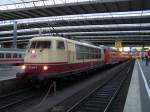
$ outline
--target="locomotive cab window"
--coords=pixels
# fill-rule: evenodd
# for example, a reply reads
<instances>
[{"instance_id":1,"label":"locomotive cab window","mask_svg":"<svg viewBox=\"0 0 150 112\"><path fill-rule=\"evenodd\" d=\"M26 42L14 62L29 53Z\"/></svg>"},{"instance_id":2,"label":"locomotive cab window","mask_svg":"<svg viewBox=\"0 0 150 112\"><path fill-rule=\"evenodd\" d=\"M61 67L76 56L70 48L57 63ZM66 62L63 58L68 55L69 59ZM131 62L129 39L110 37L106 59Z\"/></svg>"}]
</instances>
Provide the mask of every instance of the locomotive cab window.
<instances>
[{"instance_id":1,"label":"locomotive cab window","mask_svg":"<svg viewBox=\"0 0 150 112\"><path fill-rule=\"evenodd\" d=\"M30 48L35 48L36 46L36 42L34 40L31 44Z\"/></svg>"},{"instance_id":2,"label":"locomotive cab window","mask_svg":"<svg viewBox=\"0 0 150 112\"><path fill-rule=\"evenodd\" d=\"M57 49L65 49L65 45L63 41L57 41Z\"/></svg>"},{"instance_id":3,"label":"locomotive cab window","mask_svg":"<svg viewBox=\"0 0 150 112\"><path fill-rule=\"evenodd\" d=\"M50 48L51 46L51 42L49 41L33 41L31 44L30 48L35 48L40 49L41 48L45 49L46 48Z\"/></svg>"},{"instance_id":4,"label":"locomotive cab window","mask_svg":"<svg viewBox=\"0 0 150 112\"><path fill-rule=\"evenodd\" d=\"M37 44L36 48L42 48L47 49L45 48L50 48L51 44L51 42L49 41L38 41Z\"/></svg>"}]
</instances>

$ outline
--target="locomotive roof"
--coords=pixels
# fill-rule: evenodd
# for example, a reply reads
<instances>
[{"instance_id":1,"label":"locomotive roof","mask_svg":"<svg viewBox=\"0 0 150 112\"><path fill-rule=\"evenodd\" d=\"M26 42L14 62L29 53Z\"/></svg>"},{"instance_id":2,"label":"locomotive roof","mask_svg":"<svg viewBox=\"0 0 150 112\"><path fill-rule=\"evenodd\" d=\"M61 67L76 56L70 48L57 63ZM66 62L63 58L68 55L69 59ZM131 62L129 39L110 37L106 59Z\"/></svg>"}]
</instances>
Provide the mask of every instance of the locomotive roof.
<instances>
[{"instance_id":1,"label":"locomotive roof","mask_svg":"<svg viewBox=\"0 0 150 112\"><path fill-rule=\"evenodd\" d=\"M48 41L55 40L59 40L71 42L79 45L90 46L88 47L101 48L102 50L102 47L97 46L86 43L81 42L69 39L61 37L51 36L45 36L41 37L35 37L30 40L31 41L46 41L44 40Z\"/></svg>"}]
</instances>

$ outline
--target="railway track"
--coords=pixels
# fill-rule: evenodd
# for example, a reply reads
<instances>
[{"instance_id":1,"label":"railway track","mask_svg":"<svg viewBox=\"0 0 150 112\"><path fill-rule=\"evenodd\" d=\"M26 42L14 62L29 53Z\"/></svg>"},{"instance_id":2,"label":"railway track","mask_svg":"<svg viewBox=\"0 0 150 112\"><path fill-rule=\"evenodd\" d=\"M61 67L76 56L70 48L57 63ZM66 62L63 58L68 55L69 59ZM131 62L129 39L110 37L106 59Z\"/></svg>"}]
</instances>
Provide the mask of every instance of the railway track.
<instances>
[{"instance_id":1,"label":"railway track","mask_svg":"<svg viewBox=\"0 0 150 112\"><path fill-rule=\"evenodd\" d=\"M33 90L32 92L31 88L25 88L27 89L22 89L15 92L9 93L10 94L0 96L0 111L2 111L6 109L16 105L17 104L21 103L29 99L30 99L36 95L33 94Z\"/></svg>"},{"instance_id":2,"label":"railway track","mask_svg":"<svg viewBox=\"0 0 150 112\"><path fill-rule=\"evenodd\" d=\"M118 74L106 83L103 83L105 84L99 86L92 91L86 96L79 101L66 111L67 112L107 112L113 103L114 100L117 95L117 93L118 93L130 70L130 68L133 64L130 63L130 66L126 66L126 67L120 70L119 70Z\"/></svg>"},{"instance_id":3,"label":"railway track","mask_svg":"<svg viewBox=\"0 0 150 112\"><path fill-rule=\"evenodd\" d=\"M45 96L47 97L49 92L46 92L46 95L44 90L44 92L40 92L38 91L38 92L34 91L35 90L31 90L31 88L27 88L27 89L20 90L16 92L13 92L13 93L1 96L0 97L0 112L7 112L7 110L10 110L19 106L19 105L26 104L26 100L28 102L33 100L35 97L35 99L40 97L41 99L38 101L41 103L36 102L38 103L34 103L35 105L35 106L40 104L44 102L45 98ZM73 109L76 108L77 104L78 105L79 107L80 103L79 101L78 103L68 110L68 112L72 112L72 110L71 109L75 110ZM129 68L126 68L126 72L127 70ZM107 92L106 90L105 92ZM87 112L86 110L85 112Z\"/></svg>"}]
</instances>

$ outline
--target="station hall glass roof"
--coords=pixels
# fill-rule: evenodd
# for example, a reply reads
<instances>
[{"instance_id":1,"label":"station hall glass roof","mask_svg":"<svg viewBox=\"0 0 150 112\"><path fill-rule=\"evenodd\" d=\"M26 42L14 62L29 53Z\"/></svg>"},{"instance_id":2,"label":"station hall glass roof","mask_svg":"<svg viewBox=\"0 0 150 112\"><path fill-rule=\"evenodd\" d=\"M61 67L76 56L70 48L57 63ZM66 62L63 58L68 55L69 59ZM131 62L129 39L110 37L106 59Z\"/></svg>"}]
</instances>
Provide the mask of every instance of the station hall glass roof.
<instances>
[{"instance_id":1,"label":"station hall glass roof","mask_svg":"<svg viewBox=\"0 0 150 112\"><path fill-rule=\"evenodd\" d=\"M114 44L115 40L122 40L124 44L130 45L135 44L139 45L144 44L150 44L150 1L148 0L1 0L0 3L0 43L13 43L13 28L14 22L17 22L17 40L18 44L22 44L27 43L30 38L41 35L59 35L64 37L73 39L78 40L84 40L92 42L96 44Z\"/></svg>"}]
</instances>

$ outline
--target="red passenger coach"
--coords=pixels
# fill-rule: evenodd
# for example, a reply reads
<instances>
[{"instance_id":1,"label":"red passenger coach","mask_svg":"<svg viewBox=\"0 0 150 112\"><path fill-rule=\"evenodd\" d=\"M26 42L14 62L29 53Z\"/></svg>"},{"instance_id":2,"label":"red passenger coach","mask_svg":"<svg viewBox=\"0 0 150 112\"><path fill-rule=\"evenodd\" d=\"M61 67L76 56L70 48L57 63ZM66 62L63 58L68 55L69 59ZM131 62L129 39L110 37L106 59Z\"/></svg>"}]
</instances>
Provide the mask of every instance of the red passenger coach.
<instances>
[{"instance_id":1,"label":"red passenger coach","mask_svg":"<svg viewBox=\"0 0 150 112\"><path fill-rule=\"evenodd\" d=\"M150 48L147 52L148 58L149 63L150 61Z\"/></svg>"},{"instance_id":2,"label":"red passenger coach","mask_svg":"<svg viewBox=\"0 0 150 112\"><path fill-rule=\"evenodd\" d=\"M111 49L107 47L105 47L104 50L104 64L110 64L111 62Z\"/></svg>"},{"instance_id":3,"label":"red passenger coach","mask_svg":"<svg viewBox=\"0 0 150 112\"><path fill-rule=\"evenodd\" d=\"M109 47L105 46L103 47L104 51L104 64L113 64L124 61L128 59L129 59L129 57L122 55L122 53L118 51L114 51Z\"/></svg>"}]
</instances>

